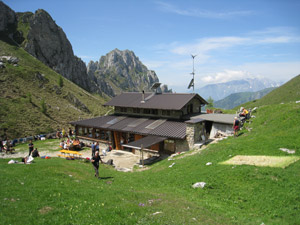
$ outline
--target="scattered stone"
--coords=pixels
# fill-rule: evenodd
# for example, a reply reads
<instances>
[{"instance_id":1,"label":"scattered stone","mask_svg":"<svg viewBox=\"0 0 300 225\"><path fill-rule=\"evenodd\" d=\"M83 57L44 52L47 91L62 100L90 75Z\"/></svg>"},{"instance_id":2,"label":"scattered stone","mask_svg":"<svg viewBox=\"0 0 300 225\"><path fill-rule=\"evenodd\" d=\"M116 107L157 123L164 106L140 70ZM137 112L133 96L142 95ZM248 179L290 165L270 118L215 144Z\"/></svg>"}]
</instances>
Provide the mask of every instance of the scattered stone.
<instances>
[{"instance_id":1,"label":"scattered stone","mask_svg":"<svg viewBox=\"0 0 300 225\"><path fill-rule=\"evenodd\" d=\"M174 166L175 164L176 163L172 163L169 167L170 168Z\"/></svg>"},{"instance_id":2,"label":"scattered stone","mask_svg":"<svg viewBox=\"0 0 300 225\"><path fill-rule=\"evenodd\" d=\"M161 214L163 212L156 212L151 215L154 215Z\"/></svg>"},{"instance_id":3,"label":"scattered stone","mask_svg":"<svg viewBox=\"0 0 300 225\"><path fill-rule=\"evenodd\" d=\"M117 171L126 172L131 172L131 169L127 168L116 168Z\"/></svg>"},{"instance_id":4,"label":"scattered stone","mask_svg":"<svg viewBox=\"0 0 300 225\"><path fill-rule=\"evenodd\" d=\"M46 206L44 207L39 210L40 214L46 214L52 210L52 207Z\"/></svg>"},{"instance_id":5,"label":"scattered stone","mask_svg":"<svg viewBox=\"0 0 300 225\"><path fill-rule=\"evenodd\" d=\"M2 62L0 62L0 68L5 68L5 64Z\"/></svg>"},{"instance_id":6,"label":"scattered stone","mask_svg":"<svg viewBox=\"0 0 300 225\"><path fill-rule=\"evenodd\" d=\"M252 115L251 118L256 118L256 116Z\"/></svg>"},{"instance_id":7,"label":"scattered stone","mask_svg":"<svg viewBox=\"0 0 300 225\"><path fill-rule=\"evenodd\" d=\"M207 166L212 165L212 162L207 162L206 164Z\"/></svg>"},{"instance_id":8,"label":"scattered stone","mask_svg":"<svg viewBox=\"0 0 300 225\"><path fill-rule=\"evenodd\" d=\"M193 188L202 188L203 189L205 187L206 183L204 182L198 182L192 185Z\"/></svg>"},{"instance_id":9,"label":"scattered stone","mask_svg":"<svg viewBox=\"0 0 300 225\"><path fill-rule=\"evenodd\" d=\"M72 175L69 175L69 177L72 177Z\"/></svg>"},{"instance_id":10,"label":"scattered stone","mask_svg":"<svg viewBox=\"0 0 300 225\"><path fill-rule=\"evenodd\" d=\"M1 56L0 59L1 62L5 62L6 61L8 63L12 64L16 64L20 61L19 60L17 57L9 56Z\"/></svg>"},{"instance_id":11,"label":"scattered stone","mask_svg":"<svg viewBox=\"0 0 300 225\"><path fill-rule=\"evenodd\" d=\"M230 135L226 133L219 130L218 130L215 135L214 138L222 138L230 136Z\"/></svg>"},{"instance_id":12,"label":"scattered stone","mask_svg":"<svg viewBox=\"0 0 300 225\"><path fill-rule=\"evenodd\" d=\"M290 150L286 148L280 148L278 149L284 152L287 152L289 154L295 154L295 150Z\"/></svg>"},{"instance_id":13,"label":"scattered stone","mask_svg":"<svg viewBox=\"0 0 300 225\"><path fill-rule=\"evenodd\" d=\"M296 103L300 103L300 99L299 101L296 101Z\"/></svg>"}]
</instances>

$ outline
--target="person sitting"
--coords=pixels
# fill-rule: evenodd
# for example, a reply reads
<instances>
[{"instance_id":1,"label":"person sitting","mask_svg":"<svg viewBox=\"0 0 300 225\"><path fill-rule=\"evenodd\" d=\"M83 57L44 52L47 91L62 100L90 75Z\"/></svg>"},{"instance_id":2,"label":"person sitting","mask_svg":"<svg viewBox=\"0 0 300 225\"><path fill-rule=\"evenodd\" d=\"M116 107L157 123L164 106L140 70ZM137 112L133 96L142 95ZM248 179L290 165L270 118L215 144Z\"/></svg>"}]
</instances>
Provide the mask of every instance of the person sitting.
<instances>
[{"instance_id":1,"label":"person sitting","mask_svg":"<svg viewBox=\"0 0 300 225\"><path fill-rule=\"evenodd\" d=\"M64 149L64 144L65 144L63 139L60 143L61 150L62 149Z\"/></svg>"},{"instance_id":2,"label":"person sitting","mask_svg":"<svg viewBox=\"0 0 300 225\"><path fill-rule=\"evenodd\" d=\"M63 149L68 150L69 150L69 148L66 142L65 141Z\"/></svg>"},{"instance_id":3,"label":"person sitting","mask_svg":"<svg viewBox=\"0 0 300 225\"><path fill-rule=\"evenodd\" d=\"M243 108L241 113L238 115L241 117L246 117L246 116L249 112L244 108Z\"/></svg>"},{"instance_id":4,"label":"person sitting","mask_svg":"<svg viewBox=\"0 0 300 225\"><path fill-rule=\"evenodd\" d=\"M73 146L75 150L80 150L81 149L80 145L80 141L77 139L75 139L73 143Z\"/></svg>"},{"instance_id":5,"label":"person sitting","mask_svg":"<svg viewBox=\"0 0 300 225\"><path fill-rule=\"evenodd\" d=\"M36 157L40 157L39 153L36 147L32 152L31 155L33 155L31 156L35 158Z\"/></svg>"}]
</instances>

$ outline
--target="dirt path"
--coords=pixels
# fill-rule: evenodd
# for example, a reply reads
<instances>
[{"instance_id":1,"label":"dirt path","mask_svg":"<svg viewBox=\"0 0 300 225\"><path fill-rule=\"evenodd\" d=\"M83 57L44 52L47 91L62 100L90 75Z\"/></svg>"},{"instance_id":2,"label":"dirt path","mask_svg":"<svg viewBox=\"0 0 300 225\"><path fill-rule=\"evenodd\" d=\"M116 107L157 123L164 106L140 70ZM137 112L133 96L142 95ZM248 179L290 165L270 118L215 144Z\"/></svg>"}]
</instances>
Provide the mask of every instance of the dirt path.
<instances>
[{"instance_id":1,"label":"dirt path","mask_svg":"<svg viewBox=\"0 0 300 225\"><path fill-rule=\"evenodd\" d=\"M106 162L110 159L112 159L116 169L119 171L128 172L133 170L134 165L138 165L140 157L139 156L132 153L125 151L117 150L113 150L110 152L108 152L106 156L101 155L102 161ZM0 158L8 158L6 159L21 158L26 156L29 154L26 152L17 152L13 154L7 154L2 152L1 154L0 152ZM39 151L40 156L44 156L57 157L57 154L59 154L59 151ZM79 152L83 154L82 157L85 158L91 158L91 150L85 150Z\"/></svg>"}]
</instances>

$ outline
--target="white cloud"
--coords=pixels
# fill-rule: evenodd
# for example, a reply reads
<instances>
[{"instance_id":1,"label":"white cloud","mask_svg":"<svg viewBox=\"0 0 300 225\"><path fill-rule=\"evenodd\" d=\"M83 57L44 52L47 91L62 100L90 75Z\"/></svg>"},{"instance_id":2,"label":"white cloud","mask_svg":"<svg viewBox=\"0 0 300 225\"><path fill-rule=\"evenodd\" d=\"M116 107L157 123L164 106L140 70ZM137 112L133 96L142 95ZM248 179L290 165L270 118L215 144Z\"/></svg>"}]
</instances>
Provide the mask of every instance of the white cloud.
<instances>
[{"instance_id":1,"label":"white cloud","mask_svg":"<svg viewBox=\"0 0 300 225\"><path fill-rule=\"evenodd\" d=\"M183 9L176 6L175 5L164 2L156 2L159 6L160 10L167 12L172 13L183 16L199 17L204 18L221 19L230 18L236 16L247 16L253 14L253 12L248 10L238 11L233 11L217 12L205 10L195 9Z\"/></svg>"},{"instance_id":2,"label":"white cloud","mask_svg":"<svg viewBox=\"0 0 300 225\"><path fill-rule=\"evenodd\" d=\"M205 38L197 40L196 43L178 46L172 49L171 50L172 53L183 55L190 54L198 54L207 57L206 53L212 50L231 47L234 46L245 43L249 41L249 38L237 37L233 37L227 36L229 37L219 37Z\"/></svg>"},{"instance_id":3,"label":"white cloud","mask_svg":"<svg viewBox=\"0 0 300 225\"><path fill-rule=\"evenodd\" d=\"M245 78L254 77L250 73L246 71L232 70L225 70L222 72L218 72L212 75L209 75L201 78L201 81L207 84L210 83L220 83L227 82L233 80L237 80Z\"/></svg>"},{"instance_id":4,"label":"white cloud","mask_svg":"<svg viewBox=\"0 0 300 225\"><path fill-rule=\"evenodd\" d=\"M278 62L262 63L256 62L250 63L246 63L237 67L239 69L249 71L249 73L268 78L272 80L279 81L287 81L295 76L300 74L300 61L294 61L292 62Z\"/></svg>"}]
</instances>

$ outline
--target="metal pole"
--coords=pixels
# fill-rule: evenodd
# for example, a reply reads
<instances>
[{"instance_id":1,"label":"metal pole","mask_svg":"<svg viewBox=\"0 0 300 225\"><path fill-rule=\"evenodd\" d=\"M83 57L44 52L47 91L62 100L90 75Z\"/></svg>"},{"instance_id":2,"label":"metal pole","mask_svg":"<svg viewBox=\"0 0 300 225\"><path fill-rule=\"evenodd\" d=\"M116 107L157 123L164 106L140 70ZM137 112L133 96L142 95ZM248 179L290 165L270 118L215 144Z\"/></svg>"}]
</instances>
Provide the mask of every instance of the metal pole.
<instances>
[{"instance_id":1,"label":"metal pole","mask_svg":"<svg viewBox=\"0 0 300 225\"><path fill-rule=\"evenodd\" d=\"M193 59L193 73L192 71L193 79L193 92L194 94L194 89L195 81L194 77L195 73L194 66L194 58L198 55L191 55Z\"/></svg>"},{"instance_id":2,"label":"metal pole","mask_svg":"<svg viewBox=\"0 0 300 225\"><path fill-rule=\"evenodd\" d=\"M143 150L143 144L141 145L142 159L142 165L144 168L144 163Z\"/></svg>"}]
</instances>

